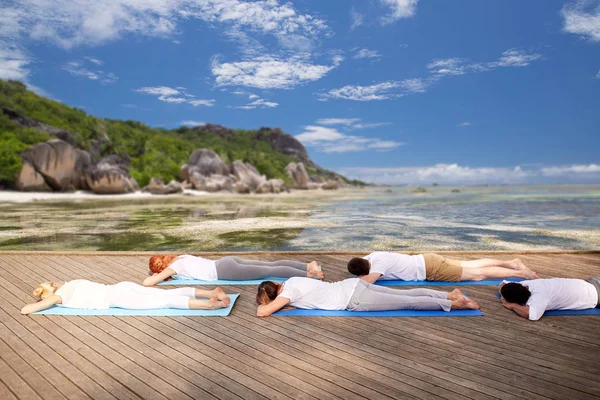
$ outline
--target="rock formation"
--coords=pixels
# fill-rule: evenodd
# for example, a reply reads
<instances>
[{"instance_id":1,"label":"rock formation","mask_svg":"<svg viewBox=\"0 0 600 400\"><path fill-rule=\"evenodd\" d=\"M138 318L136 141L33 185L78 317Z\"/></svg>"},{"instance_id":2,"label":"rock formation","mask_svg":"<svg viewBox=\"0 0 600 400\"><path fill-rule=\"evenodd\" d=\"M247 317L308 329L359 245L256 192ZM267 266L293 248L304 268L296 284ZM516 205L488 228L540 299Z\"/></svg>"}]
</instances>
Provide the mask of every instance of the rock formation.
<instances>
[{"instance_id":1,"label":"rock formation","mask_svg":"<svg viewBox=\"0 0 600 400\"><path fill-rule=\"evenodd\" d=\"M101 194L116 194L127 193L139 190L139 186L135 180L129 175L128 168L128 162L122 158L115 155L111 155L103 158L97 163L89 168L85 176L88 186L94 193Z\"/></svg>"},{"instance_id":2,"label":"rock formation","mask_svg":"<svg viewBox=\"0 0 600 400\"><path fill-rule=\"evenodd\" d=\"M275 128L261 127L257 132L255 136L256 139L265 141L269 143L273 149L285 155L291 156L299 162L311 168L320 169L310 158L305 148L300 141L299 141L291 135L285 133L279 128Z\"/></svg>"},{"instance_id":3,"label":"rock formation","mask_svg":"<svg viewBox=\"0 0 600 400\"><path fill-rule=\"evenodd\" d=\"M151 193L152 194L157 194L162 195L182 193L184 190L184 185L181 183L174 181L176 180L171 180L168 185L164 185L163 181L157 178L153 177L148 184L143 190Z\"/></svg>"},{"instance_id":4,"label":"rock formation","mask_svg":"<svg viewBox=\"0 0 600 400\"><path fill-rule=\"evenodd\" d=\"M88 153L82 150L76 149L68 143L59 139L54 139L44 143L40 143L25 150L21 155L23 166L16 183L18 190L29 191L46 190L59 191L89 189L85 175L91 164L91 159Z\"/></svg>"},{"instance_id":5,"label":"rock formation","mask_svg":"<svg viewBox=\"0 0 600 400\"><path fill-rule=\"evenodd\" d=\"M299 189L309 189L309 184L310 178L305 168L303 163L297 163L291 162L286 166L285 170L288 175L294 183L294 188Z\"/></svg>"},{"instance_id":6,"label":"rock formation","mask_svg":"<svg viewBox=\"0 0 600 400\"><path fill-rule=\"evenodd\" d=\"M266 177L258 172L255 167L248 163L244 163L241 161L237 160L232 163L230 168L232 174L236 177L237 181L242 183L246 185L251 191L255 191L258 187L266 181Z\"/></svg>"}]
</instances>

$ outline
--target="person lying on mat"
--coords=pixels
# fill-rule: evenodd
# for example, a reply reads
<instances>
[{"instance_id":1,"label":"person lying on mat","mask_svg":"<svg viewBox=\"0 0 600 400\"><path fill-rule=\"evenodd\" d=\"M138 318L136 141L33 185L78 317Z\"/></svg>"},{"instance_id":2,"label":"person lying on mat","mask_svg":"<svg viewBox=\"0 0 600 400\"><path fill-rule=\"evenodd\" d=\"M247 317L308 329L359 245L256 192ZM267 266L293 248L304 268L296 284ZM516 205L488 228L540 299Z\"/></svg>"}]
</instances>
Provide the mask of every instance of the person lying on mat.
<instances>
[{"instance_id":1,"label":"person lying on mat","mask_svg":"<svg viewBox=\"0 0 600 400\"><path fill-rule=\"evenodd\" d=\"M270 281L263 282L259 285L256 300L258 304L257 316L265 317L287 306L307 309L363 311L408 310L438 310L449 311L453 309L479 309L478 303L464 296L459 289L449 292L421 289L401 290L373 285L359 278L352 278L332 283L300 277L293 277L281 284Z\"/></svg>"},{"instance_id":2,"label":"person lying on mat","mask_svg":"<svg viewBox=\"0 0 600 400\"><path fill-rule=\"evenodd\" d=\"M357 257L350 260L347 266L350 273L370 283L380 280L429 281L447 281L451 282L468 281L479 281L487 279L514 277L529 279L539 279L538 275L523 264L520 259L509 260L483 259L464 261L449 259L437 254L431 253L412 255L400 254L392 252L374 252L363 258Z\"/></svg>"},{"instance_id":3,"label":"person lying on mat","mask_svg":"<svg viewBox=\"0 0 600 400\"><path fill-rule=\"evenodd\" d=\"M33 295L41 300L23 307L21 313L26 315L58 305L64 307L86 309L107 309L113 307L128 309L149 309L166 308L189 309L215 309L228 307L230 303L230 298L220 287L210 291L188 287L166 290L155 288L149 288L130 282L122 282L112 285L107 285L84 280L73 280L65 283L45 282L37 286L33 291ZM209 300L201 300L197 298L206 298Z\"/></svg>"},{"instance_id":4,"label":"person lying on mat","mask_svg":"<svg viewBox=\"0 0 600 400\"><path fill-rule=\"evenodd\" d=\"M248 260L233 256L224 257L216 261L190 255L157 255L151 257L149 261L149 269L154 274L143 281L143 286L152 286L175 275L180 278L187 279L195 279L207 281L212 281L220 279L227 280L249 280L276 277L288 278L293 277L306 277L318 279L323 279L324 275L318 263L314 260L308 264L296 261L282 260L271 262L265 262L254 260Z\"/></svg>"},{"instance_id":5,"label":"person lying on mat","mask_svg":"<svg viewBox=\"0 0 600 400\"><path fill-rule=\"evenodd\" d=\"M515 312L520 316L533 321L539 320L546 310L580 310L600 307L600 277L591 277L587 281L580 279L561 278L539 279L531 281L513 282L504 281L499 286L502 304L506 308Z\"/></svg>"}]
</instances>

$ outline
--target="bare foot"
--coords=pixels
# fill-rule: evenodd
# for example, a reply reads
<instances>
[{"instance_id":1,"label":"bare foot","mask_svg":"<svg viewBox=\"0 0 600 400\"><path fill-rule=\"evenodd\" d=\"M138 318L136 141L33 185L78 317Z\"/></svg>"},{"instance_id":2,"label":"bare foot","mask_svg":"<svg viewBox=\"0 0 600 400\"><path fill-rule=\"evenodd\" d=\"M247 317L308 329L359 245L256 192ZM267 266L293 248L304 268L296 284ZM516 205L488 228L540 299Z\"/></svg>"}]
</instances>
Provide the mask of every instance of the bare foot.
<instances>
[{"instance_id":1,"label":"bare foot","mask_svg":"<svg viewBox=\"0 0 600 400\"><path fill-rule=\"evenodd\" d=\"M511 259L510 264L511 264L513 269L518 270L523 270L528 269L525 265L519 258L516 258L512 260Z\"/></svg>"},{"instance_id":2,"label":"bare foot","mask_svg":"<svg viewBox=\"0 0 600 400\"><path fill-rule=\"evenodd\" d=\"M453 301L452 302L452 309L479 309L479 305L473 300L463 297L463 298Z\"/></svg>"},{"instance_id":3,"label":"bare foot","mask_svg":"<svg viewBox=\"0 0 600 400\"><path fill-rule=\"evenodd\" d=\"M225 300L229 301L229 297L219 286L212 291L214 297L215 297L220 301L225 301Z\"/></svg>"},{"instance_id":4,"label":"bare foot","mask_svg":"<svg viewBox=\"0 0 600 400\"><path fill-rule=\"evenodd\" d=\"M209 308L211 309L215 309L227 307L224 302L220 301L219 301L217 297L212 297L206 302L209 304Z\"/></svg>"},{"instance_id":5,"label":"bare foot","mask_svg":"<svg viewBox=\"0 0 600 400\"><path fill-rule=\"evenodd\" d=\"M307 264L307 277L312 278L319 279L323 279L324 275L321 269L321 266L315 261L310 262L312 263Z\"/></svg>"},{"instance_id":6,"label":"bare foot","mask_svg":"<svg viewBox=\"0 0 600 400\"><path fill-rule=\"evenodd\" d=\"M462 298L466 298L465 297L464 293L459 289L457 288L452 291L453 292L448 293L448 299L451 300L458 300Z\"/></svg>"},{"instance_id":7,"label":"bare foot","mask_svg":"<svg viewBox=\"0 0 600 400\"><path fill-rule=\"evenodd\" d=\"M524 271L524 275L526 279L531 279L529 280L536 279L540 279L540 277L536 273L532 271L528 268L527 267Z\"/></svg>"}]
</instances>

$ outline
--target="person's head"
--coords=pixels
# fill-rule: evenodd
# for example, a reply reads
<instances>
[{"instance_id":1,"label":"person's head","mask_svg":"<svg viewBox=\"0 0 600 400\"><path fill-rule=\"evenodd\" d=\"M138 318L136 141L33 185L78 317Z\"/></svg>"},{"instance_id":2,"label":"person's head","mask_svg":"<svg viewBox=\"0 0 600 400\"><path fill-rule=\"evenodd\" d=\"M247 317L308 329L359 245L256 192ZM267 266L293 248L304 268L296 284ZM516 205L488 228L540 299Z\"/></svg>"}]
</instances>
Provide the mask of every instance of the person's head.
<instances>
[{"instance_id":1,"label":"person's head","mask_svg":"<svg viewBox=\"0 0 600 400\"><path fill-rule=\"evenodd\" d=\"M511 282L505 284L501 287L500 292L502 296L506 301L510 303L514 303L522 305L526 304L530 297L531 293L527 287L519 283L515 282Z\"/></svg>"},{"instance_id":2,"label":"person's head","mask_svg":"<svg viewBox=\"0 0 600 400\"><path fill-rule=\"evenodd\" d=\"M172 263L177 257L176 255L155 255L150 258L149 263L149 268L152 273L160 273Z\"/></svg>"},{"instance_id":3,"label":"person's head","mask_svg":"<svg viewBox=\"0 0 600 400\"><path fill-rule=\"evenodd\" d=\"M258 305L266 305L273 301L277 296L280 288L280 284L275 282L269 281L263 281L258 287L258 293L257 291L256 301Z\"/></svg>"},{"instance_id":4,"label":"person's head","mask_svg":"<svg viewBox=\"0 0 600 400\"><path fill-rule=\"evenodd\" d=\"M361 276L369 274L370 269L370 265L369 261L363 258L357 257L351 259L348 263L347 268L350 273L356 276Z\"/></svg>"},{"instance_id":5,"label":"person's head","mask_svg":"<svg viewBox=\"0 0 600 400\"><path fill-rule=\"evenodd\" d=\"M57 291L58 285L53 282L49 281L40 284L34 289L33 294L35 297L42 300L52 295Z\"/></svg>"}]
</instances>

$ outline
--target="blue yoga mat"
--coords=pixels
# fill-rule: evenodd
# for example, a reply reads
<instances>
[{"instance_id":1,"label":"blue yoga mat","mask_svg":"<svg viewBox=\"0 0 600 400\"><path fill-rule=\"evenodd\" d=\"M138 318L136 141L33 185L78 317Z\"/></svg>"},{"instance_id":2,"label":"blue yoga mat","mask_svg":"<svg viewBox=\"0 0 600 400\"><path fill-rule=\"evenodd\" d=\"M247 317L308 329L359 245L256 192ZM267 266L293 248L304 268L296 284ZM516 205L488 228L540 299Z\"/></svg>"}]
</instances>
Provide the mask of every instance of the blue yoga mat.
<instances>
[{"instance_id":1,"label":"blue yoga mat","mask_svg":"<svg viewBox=\"0 0 600 400\"><path fill-rule=\"evenodd\" d=\"M271 281L281 283L285 282L289 278L279 278L272 277L268 278L254 280L222 280L208 281L192 279L174 279L167 281L163 281L157 284L159 285L178 285L182 286L193 285L258 285L265 281Z\"/></svg>"},{"instance_id":2,"label":"blue yoga mat","mask_svg":"<svg viewBox=\"0 0 600 400\"><path fill-rule=\"evenodd\" d=\"M311 309L300 309L296 309L280 311L276 313L272 314L272 316L312 316L335 317L460 317L481 316L485 315L479 310L452 310L448 312L438 310L434 311L397 310L381 311L349 311L345 310L335 311L331 311Z\"/></svg>"},{"instance_id":3,"label":"blue yoga mat","mask_svg":"<svg viewBox=\"0 0 600 400\"><path fill-rule=\"evenodd\" d=\"M393 280L379 280L375 282L376 285L383 286L450 286L469 285L473 286L482 285L498 285L505 280L513 282L519 282L523 280L522 278L508 277L509 278L497 279L490 279L479 281L466 281L454 282L432 281L415 281Z\"/></svg>"},{"instance_id":4,"label":"blue yoga mat","mask_svg":"<svg viewBox=\"0 0 600 400\"><path fill-rule=\"evenodd\" d=\"M549 310L544 312L543 316L571 316L594 315L600 315L600 308L590 308L592 309L574 310ZM499 300L502 296L498 293L494 293ZM516 312L514 313L519 315Z\"/></svg>"},{"instance_id":5,"label":"blue yoga mat","mask_svg":"<svg viewBox=\"0 0 600 400\"><path fill-rule=\"evenodd\" d=\"M137 310L131 309L113 308L97 310L91 309L81 309L56 306L48 309L33 313L33 314L48 315L79 316L228 316L239 295L240 294L229 294L231 301L229 307L220 309L208 310L172 309L174 308L155 309Z\"/></svg>"}]
</instances>

